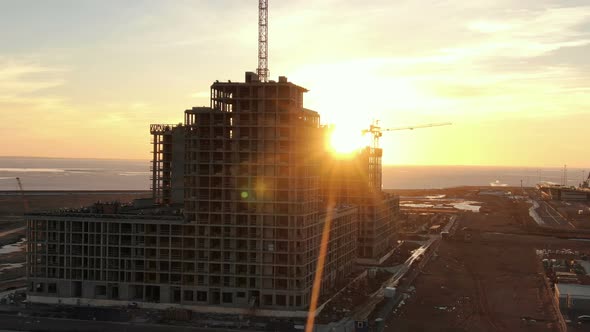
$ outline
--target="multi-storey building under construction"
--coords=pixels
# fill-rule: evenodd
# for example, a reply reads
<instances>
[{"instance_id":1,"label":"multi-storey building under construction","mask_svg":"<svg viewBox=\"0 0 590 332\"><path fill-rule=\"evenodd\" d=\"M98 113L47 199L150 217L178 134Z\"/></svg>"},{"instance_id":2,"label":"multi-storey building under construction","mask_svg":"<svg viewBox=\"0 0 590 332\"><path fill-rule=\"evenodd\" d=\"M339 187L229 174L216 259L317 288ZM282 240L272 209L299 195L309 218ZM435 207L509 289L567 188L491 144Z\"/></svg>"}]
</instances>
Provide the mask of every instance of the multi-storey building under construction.
<instances>
[{"instance_id":1,"label":"multi-storey building under construction","mask_svg":"<svg viewBox=\"0 0 590 332\"><path fill-rule=\"evenodd\" d=\"M394 224L399 215L399 197L384 193L382 189L382 170L381 163L382 149L369 146L356 151L346 158L324 158L322 163L321 186L321 196L326 203L331 201L337 204L349 204L357 207L359 220L357 262L368 264L379 264L387 258L393 244Z\"/></svg>"},{"instance_id":2,"label":"multi-storey building under construction","mask_svg":"<svg viewBox=\"0 0 590 332\"><path fill-rule=\"evenodd\" d=\"M381 192L381 150L370 148L361 151L350 160L342 161L327 157L325 139L327 128L320 126L319 113L303 108L303 94L307 90L280 77L278 81L260 82L255 73L246 73L245 83L217 82L211 85L210 107L196 107L186 111L183 125L152 125L150 129L153 143L152 184L153 200L136 200L132 205L100 204L84 209L27 214L27 270L29 299L34 302L111 305L126 301L154 307L181 304L193 309L232 313L283 309L294 314L308 309L320 251L322 232L327 228L329 235L321 283L321 293L328 294L347 276L352 275L356 258L378 260L390 248L398 200Z\"/></svg>"}]
</instances>

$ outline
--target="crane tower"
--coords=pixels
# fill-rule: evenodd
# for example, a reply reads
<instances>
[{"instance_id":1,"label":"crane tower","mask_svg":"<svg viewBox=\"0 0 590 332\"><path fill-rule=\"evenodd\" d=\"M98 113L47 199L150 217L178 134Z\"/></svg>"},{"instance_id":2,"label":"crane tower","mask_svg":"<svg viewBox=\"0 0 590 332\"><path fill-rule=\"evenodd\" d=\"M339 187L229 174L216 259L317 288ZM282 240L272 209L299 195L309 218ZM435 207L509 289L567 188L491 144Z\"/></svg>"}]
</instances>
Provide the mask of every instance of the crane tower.
<instances>
[{"instance_id":1,"label":"crane tower","mask_svg":"<svg viewBox=\"0 0 590 332\"><path fill-rule=\"evenodd\" d=\"M27 213L28 211L28 203L26 198L25 195L21 180L19 177L16 177L17 184L20 192L23 205L23 213Z\"/></svg>"},{"instance_id":2,"label":"crane tower","mask_svg":"<svg viewBox=\"0 0 590 332\"><path fill-rule=\"evenodd\" d=\"M258 65L257 72L260 82L267 82L269 76L268 63L268 0L259 0L259 7L258 38Z\"/></svg>"}]
</instances>

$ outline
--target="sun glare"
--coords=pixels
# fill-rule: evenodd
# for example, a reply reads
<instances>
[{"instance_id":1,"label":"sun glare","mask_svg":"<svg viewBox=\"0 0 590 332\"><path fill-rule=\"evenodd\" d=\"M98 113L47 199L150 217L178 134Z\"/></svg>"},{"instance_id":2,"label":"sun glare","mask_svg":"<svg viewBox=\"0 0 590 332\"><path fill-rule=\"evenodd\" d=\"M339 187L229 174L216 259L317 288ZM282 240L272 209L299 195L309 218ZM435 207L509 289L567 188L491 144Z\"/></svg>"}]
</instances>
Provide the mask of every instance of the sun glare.
<instances>
[{"instance_id":1,"label":"sun glare","mask_svg":"<svg viewBox=\"0 0 590 332\"><path fill-rule=\"evenodd\" d=\"M352 155L356 151L364 146L364 140L359 130L355 130L342 128L335 128L332 132L330 138L330 146L333 152L338 156L347 156Z\"/></svg>"}]
</instances>

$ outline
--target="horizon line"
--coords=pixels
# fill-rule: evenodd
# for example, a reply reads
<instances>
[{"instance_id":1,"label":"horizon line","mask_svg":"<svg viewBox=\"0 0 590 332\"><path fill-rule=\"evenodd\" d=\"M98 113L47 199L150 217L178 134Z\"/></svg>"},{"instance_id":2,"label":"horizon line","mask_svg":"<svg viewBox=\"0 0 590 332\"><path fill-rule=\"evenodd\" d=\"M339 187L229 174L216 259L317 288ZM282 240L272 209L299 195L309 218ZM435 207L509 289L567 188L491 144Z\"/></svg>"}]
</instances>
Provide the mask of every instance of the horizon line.
<instances>
[{"instance_id":1,"label":"horizon line","mask_svg":"<svg viewBox=\"0 0 590 332\"><path fill-rule=\"evenodd\" d=\"M384 167L493 167L516 168L535 168L539 169L546 168L563 168L563 164L552 166L537 166L515 165L506 165L474 164L383 164ZM59 157L37 156L20 156L8 155L6 156L0 155L0 158L20 158L43 159L90 160L105 160L128 161L135 161L139 162L144 161L151 162L151 159L127 158L123 158L109 157L105 158L91 157ZM590 170L590 166L582 166L574 165L572 166L568 165L567 168L586 169Z\"/></svg>"}]
</instances>

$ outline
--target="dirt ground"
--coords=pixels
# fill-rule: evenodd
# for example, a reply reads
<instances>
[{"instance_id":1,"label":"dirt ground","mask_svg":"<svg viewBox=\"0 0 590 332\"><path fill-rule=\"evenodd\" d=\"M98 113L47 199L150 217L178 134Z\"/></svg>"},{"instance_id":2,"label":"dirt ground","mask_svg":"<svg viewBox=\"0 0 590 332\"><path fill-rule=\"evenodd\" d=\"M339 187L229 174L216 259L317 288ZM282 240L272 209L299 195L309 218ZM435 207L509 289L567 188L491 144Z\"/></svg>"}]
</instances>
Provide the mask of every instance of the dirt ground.
<instances>
[{"instance_id":1,"label":"dirt ground","mask_svg":"<svg viewBox=\"0 0 590 332\"><path fill-rule=\"evenodd\" d=\"M546 287L541 263L535 253L535 249L553 249L568 248L574 250L588 249L588 243L548 236L528 235L532 226L528 214L529 204L504 197L484 195L477 195L473 188L453 188L448 191L440 190L417 193L417 195L427 195L442 194L482 202L487 209L487 213L464 212L459 215L459 228L468 227L475 233L471 241L443 240L437 252L437 256L425 268L415 282L416 291L386 324L386 331L559 331L557 314L551 302L552 291Z\"/></svg>"},{"instance_id":2,"label":"dirt ground","mask_svg":"<svg viewBox=\"0 0 590 332\"><path fill-rule=\"evenodd\" d=\"M396 318L394 326L407 329L400 331L440 331L441 327L454 328L458 331L558 331L555 324L556 318L548 292L544 285L542 270L534 252L534 244L522 244L515 239L494 239L494 241L478 242L444 242L440 245L437 258L428 265L416 282L416 293L401 310L401 314ZM528 325L523 324L522 317L531 317L538 323ZM492 237L505 237L505 235L492 235Z\"/></svg>"},{"instance_id":3,"label":"dirt ground","mask_svg":"<svg viewBox=\"0 0 590 332\"><path fill-rule=\"evenodd\" d=\"M528 215L528 204L503 197L487 195L478 195L478 188L465 187L443 190L413 191L413 196L445 194L449 197L461 198L481 202L487 213L464 212L459 214L460 227L469 227L477 234L470 242L446 240L441 243L436 258L429 262L415 283L416 293L409 298L399 312L386 322L386 331L539 331L559 331L557 324L557 315L551 303L551 293L545 286L541 264L535 254L535 249L553 249L568 248L573 250L588 249L588 243L546 236L528 235L534 227ZM98 200L115 200L128 201L141 195L122 194L114 196L86 194L77 195L66 194L47 197L29 196L28 200L31 210L38 210L68 206L75 207L89 204ZM18 214L22 209L22 199L18 196L0 196L0 214ZM23 223L12 218L5 218L0 221L0 232L19 227ZM0 261L8 258L12 263L15 258L11 256L0 257ZM400 195L411 195L410 191L405 191ZM10 287L14 287L16 282L10 281Z\"/></svg>"}]
</instances>

